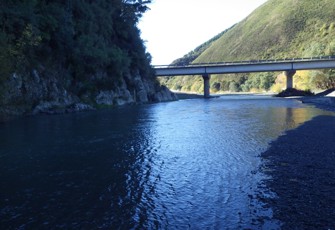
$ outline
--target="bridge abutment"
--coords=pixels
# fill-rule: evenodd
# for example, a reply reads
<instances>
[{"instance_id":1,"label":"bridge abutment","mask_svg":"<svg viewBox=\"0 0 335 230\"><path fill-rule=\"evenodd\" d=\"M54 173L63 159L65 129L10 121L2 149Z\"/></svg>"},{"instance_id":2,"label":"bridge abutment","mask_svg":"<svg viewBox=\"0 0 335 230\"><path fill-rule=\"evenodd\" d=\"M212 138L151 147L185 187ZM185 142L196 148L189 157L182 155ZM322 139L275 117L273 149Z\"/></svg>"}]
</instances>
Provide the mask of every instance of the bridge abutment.
<instances>
[{"instance_id":1,"label":"bridge abutment","mask_svg":"<svg viewBox=\"0 0 335 230\"><path fill-rule=\"evenodd\" d=\"M202 75L204 82L204 96L205 98L209 98L210 96L210 75L208 74L204 74Z\"/></svg>"},{"instance_id":2,"label":"bridge abutment","mask_svg":"<svg viewBox=\"0 0 335 230\"><path fill-rule=\"evenodd\" d=\"M296 72L296 70L291 70L287 71L284 71L284 75L286 76L286 89L290 89L293 88L293 77Z\"/></svg>"}]
</instances>

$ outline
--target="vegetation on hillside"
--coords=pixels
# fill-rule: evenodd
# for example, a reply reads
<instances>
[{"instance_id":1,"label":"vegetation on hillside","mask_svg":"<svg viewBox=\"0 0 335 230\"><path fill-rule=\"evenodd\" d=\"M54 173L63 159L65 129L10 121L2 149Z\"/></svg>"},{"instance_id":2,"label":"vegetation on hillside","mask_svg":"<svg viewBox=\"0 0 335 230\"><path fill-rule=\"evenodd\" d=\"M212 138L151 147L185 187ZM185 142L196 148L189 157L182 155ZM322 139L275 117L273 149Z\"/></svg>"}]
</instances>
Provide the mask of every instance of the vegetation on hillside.
<instances>
[{"instance_id":1,"label":"vegetation on hillside","mask_svg":"<svg viewBox=\"0 0 335 230\"><path fill-rule=\"evenodd\" d=\"M147 9L147 5L151 1L133 0L49 0L0 0L0 82L7 78L11 73L28 72L33 69L55 71L64 70L64 74L59 74L59 80L64 81L65 85L73 91L84 91L92 87L88 83L92 77L100 72L107 73L108 78L96 78L98 87L109 87L124 75L129 74L133 71L139 71L144 76L151 76L150 55L146 53L136 25L140 17Z\"/></svg>"},{"instance_id":2,"label":"vegetation on hillside","mask_svg":"<svg viewBox=\"0 0 335 230\"><path fill-rule=\"evenodd\" d=\"M229 30L235 26L233 26L226 30L225 30L199 46L181 58L177 59L171 63L171 65L178 66L188 65L190 64L202 54L205 50L209 48L211 44L217 40L224 34Z\"/></svg>"},{"instance_id":3,"label":"vegetation on hillside","mask_svg":"<svg viewBox=\"0 0 335 230\"><path fill-rule=\"evenodd\" d=\"M224 33L219 38L214 40L206 49L197 56L193 63L202 63L231 61L252 60L323 56L335 55L335 21L334 17L335 7L333 0L269 0L242 21ZM277 78L280 73L256 73L252 74L227 75L221 76L213 75L211 79L211 91L263 91L271 89L277 91L284 87L285 82L281 76ZM323 70L321 71L298 71L294 78L294 86L304 90L309 89L320 89L331 88L335 86L335 70ZM183 79L188 79L191 77L177 77L163 80L166 84L173 89L179 89L183 90L192 89L197 89L199 85L200 77L193 81ZM185 81L191 85L184 85Z\"/></svg>"}]
</instances>

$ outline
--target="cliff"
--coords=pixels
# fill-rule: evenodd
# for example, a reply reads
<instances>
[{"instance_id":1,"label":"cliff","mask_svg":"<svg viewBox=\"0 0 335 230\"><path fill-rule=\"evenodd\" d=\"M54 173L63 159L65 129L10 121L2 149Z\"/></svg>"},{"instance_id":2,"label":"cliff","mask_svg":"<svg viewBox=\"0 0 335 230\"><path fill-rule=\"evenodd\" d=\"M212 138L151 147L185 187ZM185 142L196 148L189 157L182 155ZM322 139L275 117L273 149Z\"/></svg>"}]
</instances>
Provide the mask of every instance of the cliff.
<instances>
[{"instance_id":1,"label":"cliff","mask_svg":"<svg viewBox=\"0 0 335 230\"><path fill-rule=\"evenodd\" d=\"M96 89L92 91L88 91L81 95L79 95L67 89L58 78L60 73L54 72L44 72L33 70L27 74L12 74L1 86L0 111L0 122L13 116L26 115L42 113L50 114L75 112L89 110L93 110L97 108L116 106L139 103L143 103L158 102L176 100L176 96L169 89L164 86L159 85L154 79L147 79L138 74L135 76L127 76L123 78L116 84L107 89ZM96 83L91 82L91 86L97 87ZM105 75L96 77L105 78L109 76Z\"/></svg>"}]
</instances>

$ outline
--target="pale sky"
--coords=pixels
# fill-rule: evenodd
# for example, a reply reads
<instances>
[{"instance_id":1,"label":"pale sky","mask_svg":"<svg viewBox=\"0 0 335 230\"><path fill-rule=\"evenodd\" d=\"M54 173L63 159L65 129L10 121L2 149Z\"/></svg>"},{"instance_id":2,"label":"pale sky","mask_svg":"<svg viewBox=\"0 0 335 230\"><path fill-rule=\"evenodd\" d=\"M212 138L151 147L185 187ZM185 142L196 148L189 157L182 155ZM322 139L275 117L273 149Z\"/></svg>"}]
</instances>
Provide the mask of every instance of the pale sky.
<instances>
[{"instance_id":1,"label":"pale sky","mask_svg":"<svg viewBox=\"0 0 335 230\"><path fill-rule=\"evenodd\" d=\"M162 65L169 64L174 60L183 56L216 35L247 17L255 9L268 0L154 0L149 6L150 8L143 16L138 25L141 31L141 36L144 41L148 52L153 56L152 65Z\"/></svg>"}]
</instances>

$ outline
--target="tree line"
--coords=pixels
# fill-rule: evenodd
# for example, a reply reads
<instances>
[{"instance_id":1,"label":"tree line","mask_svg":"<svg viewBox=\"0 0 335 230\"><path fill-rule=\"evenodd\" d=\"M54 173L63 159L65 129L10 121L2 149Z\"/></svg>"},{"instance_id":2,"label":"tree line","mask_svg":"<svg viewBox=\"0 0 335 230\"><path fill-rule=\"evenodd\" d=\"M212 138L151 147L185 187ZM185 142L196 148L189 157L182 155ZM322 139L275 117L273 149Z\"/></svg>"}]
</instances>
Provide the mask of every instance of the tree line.
<instances>
[{"instance_id":1,"label":"tree line","mask_svg":"<svg viewBox=\"0 0 335 230\"><path fill-rule=\"evenodd\" d=\"M100 71L107 73L109 78L100 84L105 86L116 81L126 74L132 74L131 71L138 71L143 75L150 76L152 71L150 66L151 56L146 52L137 27L137 23L141 16L148 8L150 1L136 0L0 0L0 81L5 79L14 72L23 72L33 69L50 69L54 70L65 69L66 74L61 76L67 85L74 88L80 82L89 81L92 76Z\"/></svg>"}]
</instances>

